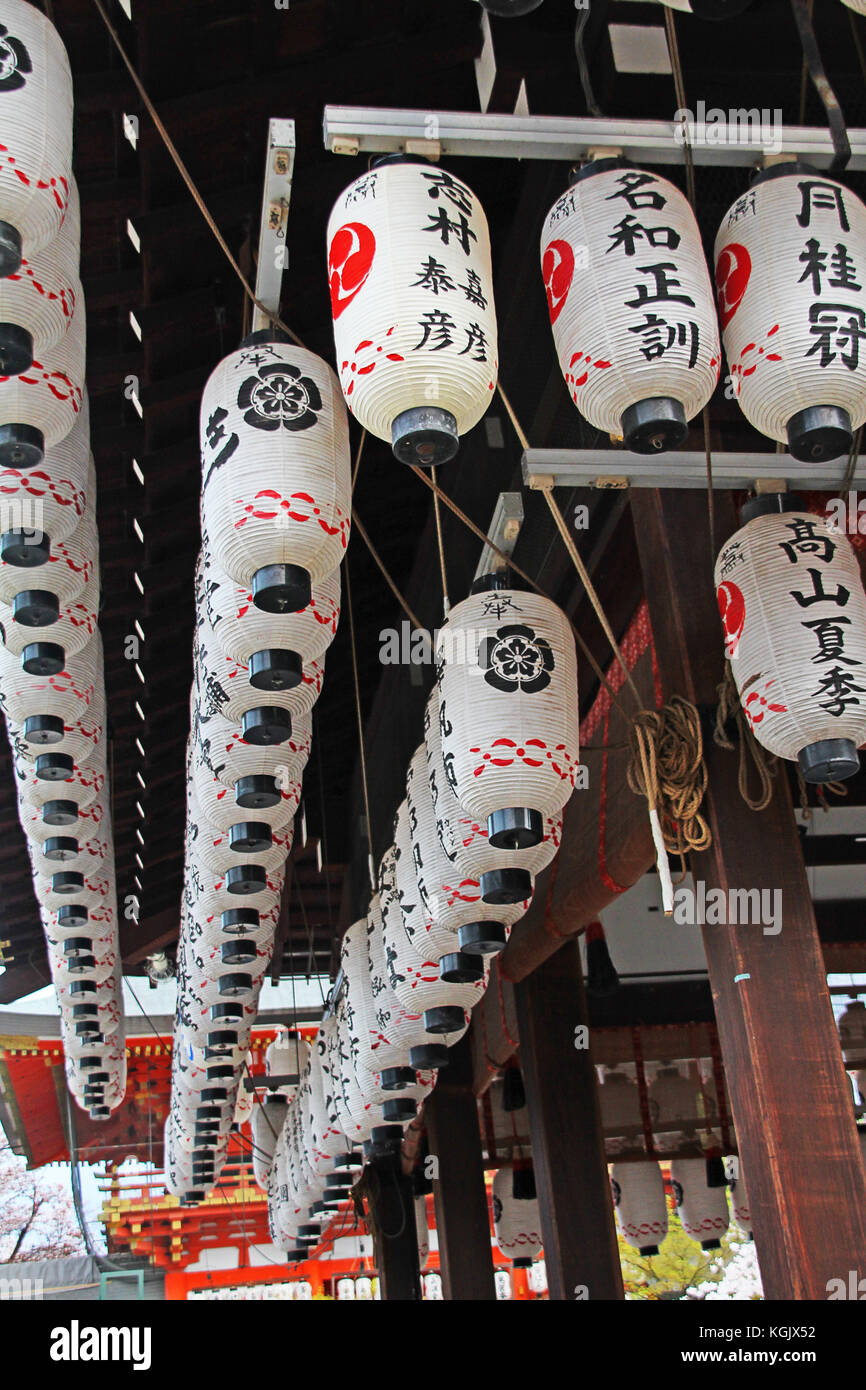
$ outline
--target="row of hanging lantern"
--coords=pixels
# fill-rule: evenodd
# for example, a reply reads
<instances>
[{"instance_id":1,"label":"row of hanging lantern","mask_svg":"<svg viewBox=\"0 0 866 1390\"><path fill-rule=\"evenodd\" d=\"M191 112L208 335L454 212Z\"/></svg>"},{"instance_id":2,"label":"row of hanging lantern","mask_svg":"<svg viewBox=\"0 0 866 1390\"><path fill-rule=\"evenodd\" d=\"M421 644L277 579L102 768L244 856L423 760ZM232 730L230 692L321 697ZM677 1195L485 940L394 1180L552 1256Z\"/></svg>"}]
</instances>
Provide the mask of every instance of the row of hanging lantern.
<instances>
[{"instance_id":1,"label":"row of hanging lantern","mask_svg":"<svg viewBox=\"0 0 866 1390\"><path fill-rule=\"evenodd\" d=\"M261 985L271 958L302 781L312 742L312 709L322 689L325 653L336 631L340 604L340 563L348 542L351 508L348 420L336 377L325 362L271 330L252 334L213 370L201 403L202 547L196 573L196 618L187 764L187 820L184 885L178 960L178 1017L174 1051L171 1113L166 1131L169 1184L174 1193L195 1201L219 1176L232 1125L241 1123L253 1098L246 1086L247 1050ZM286 1097L274 1096L255 1118L262 1151L256 1163L262 1176L273 1157L260 1126L264 1116L275 1134Z\"/></svg>"},{"instance_id":2,"label":"row of hanging lantern","mask_svg":"<svg viewBox=\"0 0 866 1390\"><path fill-rule=\"evenodd\" d=\"M103 1120L121 1103L127 1083L109 789L106 778L105 698L102 645L97 624L100 592L95 473L91 456L85 374L86 317L79 272L80 220L78 192L72 174L72 86L67 52L47 17L21 0L7 0L0 39L4 177L0 182L0 651L0 698L12 750L20 819L24 829L58 1005L68 1087L79 1105Z\"/></svg>"},{"instance_id":3,"label":"row of hanging lantern","mask_svg":"<svg viewBox=\"0 0 866 1390\"><path fill-rule=\"evenodd\" d=\"M731 1214L742 1236L752 1239L752 1221L748 1193L739 1163L729 1165L729 1173L716 1162L695 1157L672 1160L670 1164L671 1187L675 1206L684 1231L705 1250L717 1249L730 1224ZM610 1170L610 1183L618 1232L625 1242L645 1257L656 1255L668 1232L668 1211L663 1174L658 1161L649 1158L639 1161L614 1163ZM728 1203L728 1188L730 1192L730 1211Z\"/></svg>"},{"instance_id":4,"label":"row of hanging lantern","mask_svg":"<svg viewBox=\"0 0 866 1390\"><path fill-rule=\"evenodd\" d=\"M563 809L573 789L578 761L577 672L573 636L566 618L550 600L514 589L504 574L490 577L452 611L439 636L437 680L426 707L424 736L407 769L406 794L395 815L393 842L382 856L368 913L345 932L341 948L341 985L318 1034L296 1096L288 1104L267 1177L271 1228L276 1244L299 1255L321 1239L321 1225L347 1196L349 1176L364 1160L399 1142L448 1060L448 1050L467 1030L470 1012L487 987L488 956L505 948L512 925L530 905L536 874L553 859L559 844ZM514 1244L510 1194L501 1239ZM520 1201L529 1201L530 1172L523 1191L512 1194Z\"/></svg>"}]
</instances>

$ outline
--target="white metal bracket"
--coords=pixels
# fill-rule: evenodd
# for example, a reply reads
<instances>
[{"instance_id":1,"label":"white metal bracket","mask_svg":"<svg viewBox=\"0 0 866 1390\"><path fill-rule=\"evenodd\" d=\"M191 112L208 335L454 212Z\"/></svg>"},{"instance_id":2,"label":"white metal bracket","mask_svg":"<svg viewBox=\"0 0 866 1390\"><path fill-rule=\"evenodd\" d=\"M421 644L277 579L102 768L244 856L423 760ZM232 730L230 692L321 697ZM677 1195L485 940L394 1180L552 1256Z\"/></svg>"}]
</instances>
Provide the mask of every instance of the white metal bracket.
<instances>
[{"instance_id":1,"label":"white metal bracket","mask_svg":"<svg viewBox=\"0 0 866 1390\"><path fill-rule=\"evenodd\" d=\"M255 291L257 298L274 316L278 316L283 271L288 267L287 234L288 214L291 195L295 148L295 121L290 119L271 118L269 125ZM258 309L254 309L253 318L253 331L268 327L269 318Z\"/></svg>"},{"instance_id":2,"label":"white metal bracket","mask_svg":"<svg viewBox=\"0 0 866 1390\"><path fill-rule=\"evenodd\" d=\"M522 479L529 488L541 489L552 484L557 487L624 488L634 487L704 489L707 485L706 459L703 452L675 451L653 456L641 455L623 450L579 450L549 448L526 450L522 456ZM785 482L793 489L832 491L842 487L848 459L840 458L820 463L800 463L784 453L740 453L719 451L712 454L713 489L742 491L771 481ZM853 480L866 481L866 469L860 456Z\"/></svg>"}]
</instances>

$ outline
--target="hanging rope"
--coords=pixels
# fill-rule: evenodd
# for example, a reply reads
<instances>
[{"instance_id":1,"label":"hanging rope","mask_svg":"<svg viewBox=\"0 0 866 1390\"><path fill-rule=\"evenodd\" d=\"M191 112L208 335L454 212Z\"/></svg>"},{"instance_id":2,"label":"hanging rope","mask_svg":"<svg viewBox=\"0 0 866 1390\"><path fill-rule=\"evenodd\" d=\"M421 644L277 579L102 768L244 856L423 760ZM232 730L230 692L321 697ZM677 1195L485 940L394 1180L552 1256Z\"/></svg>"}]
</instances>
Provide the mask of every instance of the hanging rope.
<instances>
[{"instance_id":1,"label":"hanging rope","mask_svg":"<svg viewBox=\"0 0 866 1390\"><path fill-rule=\"evenodd\" d=\"M684 876L686 852L706 850L711 843L711 831L700 810L707 784L707 775L703 757L703 743L699 713L690 701L676 695L659 711L642 710L634 718L631 731L632 757L627 774L629 788L647 799L662 884L662 892L665 914L669 915L673 907L673 886L667 861L667 852L679 855Z\"/></svg>"},{"instance_id":2,"label":"hanging rope","mask_svg":"<svg viewBox=\"0 0 866 1390\"><path fill-rule=\"evenodd\" d=\"M755 739L741 705L732 672L730 662L726 662L724 678L717 688L718 701L713 739L718 746L729 751L739 750L738 788L743 801L754 811L764 810L772 798L773 786L778 760L774 755L767 754ZM749 790L750 762L758 779L758 792L753 796ZM727 731L732 720L736 730L736 739Z\"/></svg>"},{"instance_id":3,"label":"hanging rope","mask_svg":"<svg viewBox=\"0 0 866 1390\"><path fill-rule=\"evenodd\" d=\"M443 601L443 613L446 620L450 612L450 603L448 593L447 577L438 488L433 491L433 502L439 559Z\"/></svg>"},{"instance_id":4,"label":"hanging rope","mask_svg":"<svg viewBox=\"0 0 866 1390\"><path fill-rule=\"evenodd\" d=\"M389 588L412 624L416 629L424 631L423 626L392 578L362 523L357 512L353 506L352 513L352 520L353 526L360 534Z\"/></svg>"},{"instance_id":5,"label":"hanging rope","mask_svg":"<svg viewBox=\"0 0 866 1390\"><path fill-rule=\"evenodd\" d=\"M297 346L304 348L304 344L287 325L270 309L258 300L227 244L160 118L100 0L92 0L169 154L195 202L239 281L248 299L273 325L283 330Z\"/></svg>"}]
</instances>

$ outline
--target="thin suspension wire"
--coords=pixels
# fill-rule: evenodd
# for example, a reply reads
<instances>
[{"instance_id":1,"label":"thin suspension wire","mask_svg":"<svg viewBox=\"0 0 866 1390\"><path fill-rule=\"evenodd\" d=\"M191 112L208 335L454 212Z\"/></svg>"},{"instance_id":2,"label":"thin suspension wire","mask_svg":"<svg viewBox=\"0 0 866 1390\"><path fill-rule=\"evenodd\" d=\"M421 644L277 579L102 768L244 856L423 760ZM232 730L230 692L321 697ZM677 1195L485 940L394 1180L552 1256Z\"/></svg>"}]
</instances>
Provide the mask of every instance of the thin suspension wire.
<instances>
[{"instance_id":1,"label":"thin suspension wire","mask_svg":"<svg viewBox=\"0 0 866 1390\"><path fill-rule=\"evenodd\" d=\"M352 520L353 526L361 536L389 588L412 624L416 629L423 630L423 626L394 581L369 536L354 506L352 512Z\"/></svg>"},{"instance_id":2,"label":"thin suspension wire","mask_svg":"<svg viewBox=\"0 0 866 1390\"><path fill-rule=\"evenodd\" d=\"M433 501L441 579L443 600L443 612L446 620L450 612L450 602L448 592L447 576L441 516L439 502L439 494L438 489L433 491Z\"/></svg>"},{"instance_id":3,"label":"thin suspension wire","mask_svg":"<svg viewBox=\"0 0 866 1390\"><path fill-rule=\"evenodd\" d=\"M372 827L364 739L355 629L348 556L345 565L345 582L350 633L355 705L358 730L360 765L368 844L368 869L372 891L376 891L375 874L373 864L373 848Z\"/></svg>"}]
</instances>

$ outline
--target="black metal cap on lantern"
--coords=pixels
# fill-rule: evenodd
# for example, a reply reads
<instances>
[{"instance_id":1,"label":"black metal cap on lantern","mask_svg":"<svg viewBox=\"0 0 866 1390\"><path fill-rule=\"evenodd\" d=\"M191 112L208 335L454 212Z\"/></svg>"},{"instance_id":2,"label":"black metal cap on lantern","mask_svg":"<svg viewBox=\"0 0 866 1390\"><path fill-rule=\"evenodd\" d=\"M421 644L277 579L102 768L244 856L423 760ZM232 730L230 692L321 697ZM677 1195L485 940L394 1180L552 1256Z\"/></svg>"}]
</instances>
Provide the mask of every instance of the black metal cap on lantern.
<instances>
[{"instance_id":1,"label":"black metal cap on lantern","mask_svg":"<svg viewBox=\"0 0 866 1390\"><path fill-rule=\"evenodd\" d=\"M477 956L466 954L459 951L444 954L439 961L439 977L443 982L457 984L469 984L476 983L484 977L484 964Z\"/></svg>"},{"instance_id":2,"label":"black metal cap on lantern","mask_svg":"<svg viewBox=\"0 0 866 1390\"><path fill-rule=\"evenodd\" d=\"M853 441L853 431L850 415L844 408L832 405L814 405L795 413L787 423L786 428L789 449L794 459L805 462L821 462L831 460L850 453Z\"/></svg>"},{"instance_id":3,"label":"black metal cap on lantern","mask_svg":"<svg viewBox=\"0 0 866 1390\"><path fill-rule=\"evenodd\" d=\"M68 800L51 800L43 804L42 813L42 820L44 824L55 826L66 826L74 824L78 820L79 810L76 802Z\"/></svg>"},{"instance_id":4,"label":"black metal cap on lantern","mask_svg":"<svg viewBox=\"0 0 866 1390\"><path fill-rule=\"evenodd\" d=\"M21 235L15 226L5 221L0 221L0 278L5 278L15 274L19 271L23 254L23 247Z\"/></svg>"},{"instance_id":5,"label":"black metal cap on lantern","mask_svg":"<svg viewBox=\"0 0 866 1390\"><path fill-rule=\"evenodd\" d=\"M246 895L262 891L267 887L267 875L265 869L259 865L242 864L232 866L227 872L225 878L225 888L228 893L235 895Z\"/></svg>"},{"instance_id":6,"label":"black metal cap on lantern","mask_svg":"<svg viewBox=\"0 0 866 1390\"><path fill-rule=\"evenodd\" d=\"M42 846L42 857L52 862L67 862L76 856L80 851L79 843L77 839L70 837L49 837Z\"/></svg>"},{"instance_id":7,"label":"black metal cap on lantern","mask_svg":"<svg viewBox=\"0 0 866 1390\"><path fill-rule=\"evenodd\" d=\"M258 928L260 924L260 915L258 909L243 908L227 910L222 913L220 921L221 929L225 934L240 935L249 930Z\"/></svg>"},{"instance_id":8,"label":"black metal cap on lantern","mask_svg":"<svg viewBox=\"0 0 866 1390\"><path fill-rule=\"evenodd\" d=\"M267 343L279 343L292 344L291 336L283 329L272 325L266 328L255 330L244 337L240 343L240 348L244 349L249 347Z\"/></svg>"},{"instance_id":9,"label":"black metal cap on lantern","mask_svg":"<svg viewBox=\"0 0 866 1390\"><path fill-rule=\"evenodd\" d=\"M477 577L470 586L469 595L475 595L482 593L493 592L513 589L521 587L510 567L504 566Z\"/></svg>"},{"instance_id":10,"label":"black metal cap on lantern","mask_svg":"<svg viewBox=\"0 0 866 1390\"><path fill-rule=\"evenodd\" d=\"M281 794L274 777L261 774L240 777L235 785L235 800L237 805L245 810L270 809L279 803Z\"/></svg>"},{"instance_id":11,"label":"black metal cap on lantern","mask_svg":"<svg viewBox=\"0 0 866 1390\"><path fill-rule=\"evenodd\" d=\"M84 973L96 969L96 958L92 955L82 955L72 958L68 958L66 963L67 969L70 973Z\"/></svg>"},{"instance_id":12,"label":"black metal cap on lantern","mask_svg":"<svg viewBox=\"0 0 866 1390\"><path fill-rule=\"evenodd\" d=\"M621 426L626 449L645 456L677 448L688 435L688 422L684 408L680 402L671 397L649 397L628 407L621 416Z\"/></svg>"},{"instance_id":13,"label":"black metal cap on lantern","mask_svg":"<svg viewBox=\"0 0 866 1390\"><path fill-rule=\"evenodd\" d=\"M60 907L57 911L58 926L65 928L75 928L83 925L87 922L89 914L87 906L81 904L71 904Z\"/></svg>"},{"instance_id":14,"label":"black metal cap on lantern","mask_svg":"<svg viewBox=\"0 0 866 1390\"><path fill-rule=\"evenodd\" d=\"M73 1021L78 1021L82 1019L98 1019L99 1009L97 1004L93 1002L77 1004L72 1006L71 1014Z\"/></svg>"},{"instance_id":15,"label":"black metal cap on lantern","mask_svg":"<svg viewBox=\"0 0 866 1390\"><path fill-rule=\"evenodd\" d=\"M195 1113L195 1118L197 1122L214 1121L220 1124L222 1117L222 1109L209 1104L197 1106Z\"/></svg>"},{"instance_id":16,"label":"black metal cap on lantern","mask_svg":"<svg viewBox=\"0 0 866 1390\"><path fill-rule=\"evenodd\" d=\"M271 828L267 823L249 822L240 822L231 826L229 830L229 843L232 850L239 853L262 853L271 848L273 842Z\"/></svg>"},{"instance_id":17,"label":"black metal cap on lantern","mask_svg":"<svg viewBox=\"0 0 866 1390\"><path fill-rule=\"evenodd\" d=\"M107 1105L99 1105L92 1107L89 1111L90 1119L94 1121L102 1121L110 1119L111 1111Z\"/></svg>"},{"instance_id":18,"label":"black metal cap on lantern","mask_svg":"<svg viewBox=\"0 0 866 1390\"><path fill-rule=\"evenodd\" d=\"M494 848L512 850L528 848L540 843L544 837L544 828L543 817L539 811L525 807L509 807L494 812L487 817L488 841Z\"/></svg>"},{"instance_id":19,"label":"black metal cap on lantern","mask_svg":"<svg viewBox=\"0 0 866 1390\"><path fill-rule=\"evenodd\" d=\"M238 938L221 944L221 960L223 964L238 965L246 965L257 959L257 947L255 941L248 939L242 939Z\"/></svg>"},{"instance_id":20,"label":"black metal cap on lantern","mask_svg":"<svg viewBox=\"0 0 866 1390\"><path fill-rule=\"evenodd\" d=\"M525 1167L515 1167L512 1172L512 1195L515 1200L534 1200L537 1196L534 1169L530 1166Z\"/></svg>"},{"instance_id":21,"label":"black metal cap on lantern","mask_svg":"<svg viewBox=\"0 0 866 1390\"><path fill-rule=\"evenodd\" d=\"M229 1090L224 1087L218 1086L204 1089L200 1092L200 1099L204 1104L213 1103L220 1104L229 1099Z\"/></svg>"},{"instance_id":22,"label":"black metal cap on lantern","mask_svg":"<svg viewBox=\"0 0 866 1390\"><path fill-rule=\"evenodd\" d=\"M507 942L507 930L502 923L490 921L480 921L465 924L458 930L458 942L461 954L472 956L483 956L495 954L503 950Z\"/></svg>"},{"instance_id":23,"label":"black metal cap on lantern","mask_svg":"<svg viewBox=\"0 0 866 1390\"><path fill-rule=\"evenodd\" d=\"M42 463L45 451L44 433L33 426L21 423L10 423L0 426L0 467L6 468L29 469Z\"/></svg>"},{"instance_id":24,"label":"black metal cap on lantern","mask_svg":"<svg viewBox=\"0 0 866 1390\"><path fill-rule=\"evenodd\" d=\"M297 612L307 607L311 599L311 582L309 572L301 566L289 564L274 564L261 567L253 576L251 591L254 604L263 611L278 614Z\"/></svg>"},{"instance_id":25,"label":"black metal cap on lantern","mask_svg":"<svg viewBox=\"0 0 866 1390\"><path fill-rule=\"evenodd\" d=\"M363 1155L357 1151L348 1151L337 1155L334 1159L334 1165L335 1169L341 1169L349 1171L360 1171L363 1166Z\"/></svg>"},{"instance_id":26,"label":"black metal cap on lantern","mask_svg":"<svg viewBox=\"0 0 866 1390\"><path fill-rule=\"evenodd\" d=\"M209 1082L217 1082L234 1078L234 1067L224 1062L212 1064L207 1067L207 1078Z\"/></svg>"},{"instance_id":27,"label":"black metal cap on lantern","mask_svg":"<svg viewBox=\"0 0 866 1390\"><path fill-rule=\"evenodd\" d=\"M63 954L69 958L77 958L83 955L92 953L93 948L92 943L92 939L88 937L70 937L63 941ZM58 920L60 913L66 909L61 909L58 913Z\"/></svg>"},{"instance_id":28,"label":"black metal cap on lantern","mask_svg":"<svg viewBox=\"0 0 866 1390\"><path fill-rule=\"evenodd\" d=\"M760 516L772 514L781 514L792 511L803 510L802 498L797 494L789 492L776 492L759 493L745 501L742 506L740 515L741 523L745 524Z\"/></svg>"},{"instance_id":29,"label":"black metal cap on lantern","mask_svg":"<svg viewBox=\"0 0 866 1390\"><path fill-rule=\"evenodd\" d=\"M253 981L251 975L244 973L233 973L224 975L219 978L219 994L228 998L241 997L251 993L253 988Z\"/></svg>"},{"instance_id":30,"label":"black metal cap on lantern","mask_svg":"<svg viewBox=\"0 0 866 1390\"><path fill-rule=\"evenodd\" d=\"M415 1071L410 1067L393 1067L383 1069L380 1075L380 1084L383 1091L399 1091L415 1083L416 1077Z\"/></svg>"},{"instance_id":31,"label":"black metal cap on lantern","mask_svg":"<svg viewBox=\"0 0 866 1390\"><path fill-rule=\"evenodd\" d=\"M20 591L13 596L12 605L13 620L23 626L42 627L51 625L58 621L60 609L58 595L51 591L34 589Z\"/></svg>"},{"instance_id":32,"label":"black metal cap on lantern","mask_svg":"<svg viewBox=\"0 0 866 1390\"><path fill-rule=\"evenodd\" d=\"M396 459L402 463L427 468L434 468L446 463L456 455L459 447L459 437L456 418L451 412L439 407L419 406L401 412L392 422L392 451Z\"/></svg>"},{"instance_id":33,"label":"black metal cap on lantern","mask_svg":"<svg viewBox=\"0 0 866 1390\"><path fill-rule=\"evenodd\" d=\"M259 650L251 655L248 665L249 683L258 690L279 691L291 690L301 683L303 674L303 661L296 651L277 648Z\"/></svg>"},{"instance_id":34,"label":"black metal cap on lantern","mask_svg":"<svg viewBox=\"0 0 866 1390\"><path fill-rule=\"evenodd\" d=\"M721 1248L721 1241L718 1239L710 1239L705 1241L700 1242L701 1246L701 1249L707 1251L719 1249Z\"/></svg>"},{"instance_id":35,"label":"black metal cap on lantern","mask_svg":"<svg viewBox=\"0 0 866 1390\"><path fill-rule=\"evenodd\" d=\"M343 1193L347 1194L350 1189L350 1181L348 1175L344 1172L334 1171L327 1174L325 1180L327 1190L325 1196L330 1195L331 1190L338 1189Z\"/></svg>"},{"instance_id":36,"label":"black metal cap on lantern","mask_svg":"<svg viewBox=\"0 0 866 1390\"><path fill-rule=\"evenodd\" d=\"M411 1067L416 1070L438 1070L448 1065L448 1048L442 1044L420 1044L410 1049L409 1058ZM459 1026L462 1026L462 1010L461 1015L461 1022Z\"/></svg>"},{"instance_id":37,"label":"black metal cap on lantern","mask_svg":"<svg viewBox=\"0 0 866 1390\"><path fill-rule=\"evenodd\" d=\"M236 1030L227 1029L220 1032L208 1032L207 1037L207 1048L216 1054L228 1054L238 1045L239 1036Z\"/></svg>"},{"instance_id":38,"label":"black metal cap on lantern","mask_svg":"<svg viewBox=\"0 0 866 1390\"><path fill-rule=\"evenodd\" d=\"M70 755L61 753L41 754L35 759L35 774L38 779L46 781L67 781L73 776L75 769L74 759Z\"/></svg>"},{"instance_id":39,"label":"black metal cap on lantern","mask_svg":"<svg viewBox=\"0 0 866 1390\"><path fill-rule=\"evenodd\" d=\"M100 1025L98 1019L89 1018L76 1021L74 1025L76 1036L80 1038L87 1039L94 1042L100 1042L104 1041Z\"/></svg>"},{"instance_id":40,"label":"black metal cap on lantern","mask_svg":"<svg viewBox=\"0 0 866 1390\"><path fill-rule=\"evenodd\" d=\"M23 738L28 742L42 746L46 746L60 742L65 734L65 727L63 719L54 715L34 715L25 719L22 730Z\"/></svg>"},{"instance_id":41,"label":"black metal cap on lantern","mask_svg":"<svg viewBox=\"0 0 866 1390\"><path fill-rule=\"evenodd\" d=\"M441 1006L423 1011L423 1025L425 1031L438 1035L456 1032L463 1028L465 1022L464 1011L460 1006ZM417 1050L413 1049L410 1055L410 1062L415 1065L412 1054Z\"/></svg>"},{"instance_id":42,"label":"black metal cap on lantern","mask_svg":"<svg viewBox=\"0 0 866 1390\"><path fill-rule=\"evenodd\" d=\"M56 643L38 642L27 644L22 653L22 667L28 674L47 676L59 674L64 668L66 660L66 655L63 647Z\"/></svg>"},{"instance_id":43,"label":"black metal cap on lantern","mask_svg":"<svg viewBox=\"0 0 866 1390\"><path fill-rule=\"evenodd\" d=\"M71 895L84 889L84 875L77 871L66 871L53 874L51 878L51 891L56 894Z\"/></svg>"},{"instance_id":44,"label":"black metal cap on lantern","mask_svg":"<svg viewBox=\"0 0 866 1390\"><path fill-rule=\"evenodd\" d=\"M33 337L27 330L19 325L9 322L0 322L0 376L13 377L32 367L33 357Z\"/></svg>"},{"instance_id":45,"label":"black metal cap on lantern","mask_svg":"<svg viewBox=\"0 0 866 1390\"><path fill-rule=\"evenodd\" d=\"M413 1119L417 1112L416 1101L410 1097L401 1096L389 1099L383 1102L382 1112L384 1120L388 1122L400 1122Z\"/></svg>"},{"instance_id":46,"label":"black metal cap on lantern","mask_svg":"<svg viewBox=\"0 0 866 1390\"><path fill-rule=\"evenodd\" d=\"M234 1022L242 1020L244 1015L243 1005L221 1002L210 1006L210 1018L212 1022L225 1021ZM208 1036L208 1044L212 1046L217 1045L211 1042L211 1035Z\"/></svg>"},{"instance_id":47,"label":"black metal cap on lantern","mask_svg":"<svg viewBox=\"0 0 866 1390\"><path fill-rule=\"evenodd\" d=\"M95 981L88 980L84 981L73 982L69 987L68 991L71 997L80 997L97 993L97 986Z\"/></svg>"},{"instance_id":48,"label":"black metal cap on lantern","mask_svg":"<svg viewBox=\"0 0 866 1390\"><path fill-rule=\"evenodd\" d=\"M93 1071L88 1078L88 1082L92 1082L97 1084L108 1085L111 1079L110 1074L106 1071L96 1072L98 1071Z\"/></svg>"},{"instance_id":49,"label":"black metal cap on lantern","mask_svg":"<svg viewBox=\"0 0 866 1390\"><path fill-rule=\"evenodd\" d=\"M401 1145L403 1137L403 1131L400 1125L390 1124L373 1127L369 1140L364 1141L363 1150L366 1157L379 1157L395 1151Z\"/></svg>"},{"instance_id":50,"label":"black metal cap on lantern","mask_svg":"<svg viewBox=\"0 0 866 1390\"><path fill-rule=\"evenodd\" d=\"M292 721L290 712L280 707L262 706L247 711L242 715L241 726L242 739L248 744L256 746L273 746L283 743L291 737Z\"/></svg>"},{"instance_id":51,"label":"black metal cap on lantern","mask_svg":"<svg viewBox=\"0 0 866 1390\"><path fill-rule=\"evenodd\" d=\"M13 529L0 535L0 562L23 568L37 568L47 563L50 559L50 538L42 532L19 529Z\"/></svg>"},{"instance_id":52,"label":"black metal cap on lantern","mask_svg":"<svg viewBox=\"0 0 866 1390\"><path fill-rule=\"evenodd\" d=\"M480 876L479 883L482 900L489 905L502 906L516 905L532 897L533 889L533 881L530 872L525 869L512 867L490 870Z\"/></svg>"},{"instance_id":53,"label":"black metal cap on lantern","mask_svg":"<svg viewBox=\"0 0 866 1390\"><path fill-rule=\"evenodd\" d=\"M845 780L856 775L860 766L857 746L852 740L844 738L836 738L816 741L798 751L798 765L805 781L812 784L822 784L839 780Z\"/></svg>"}]
</instances>

